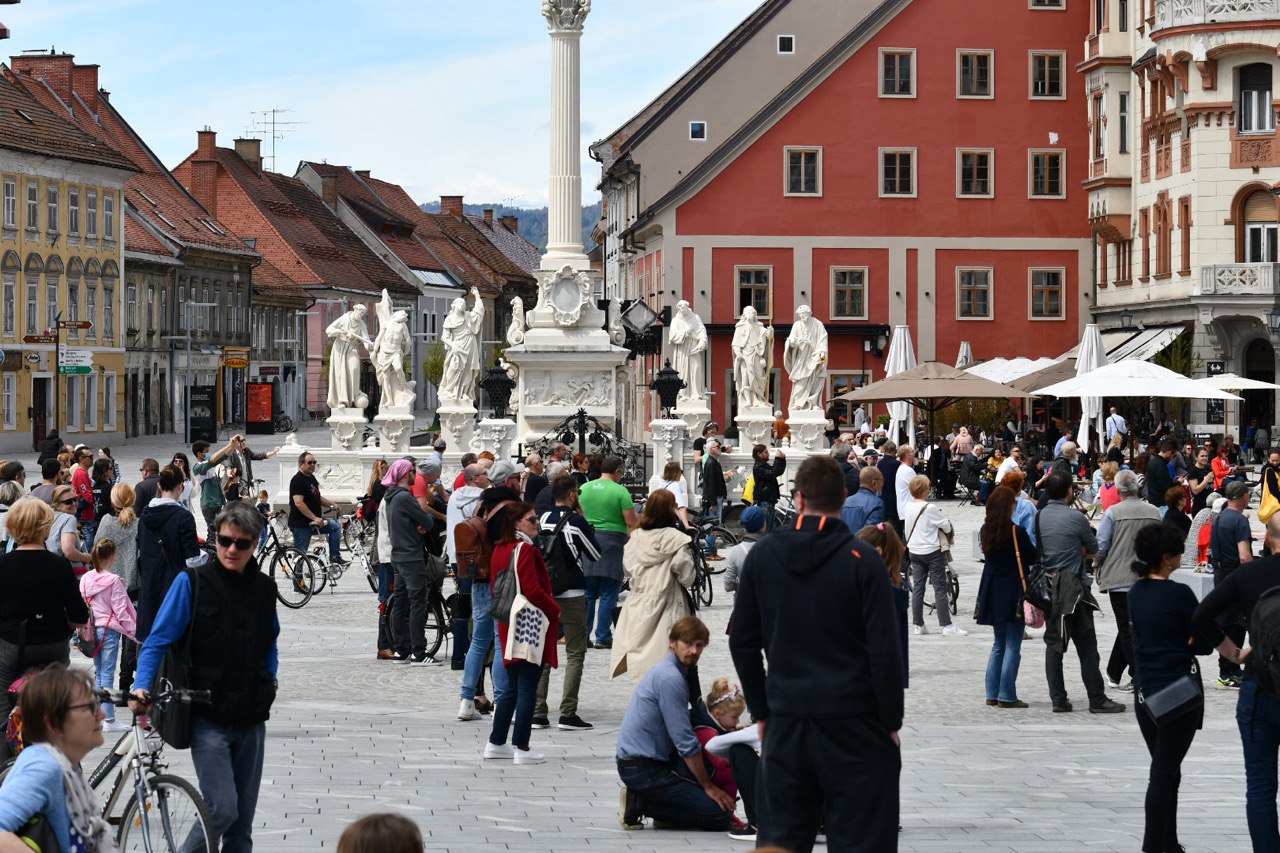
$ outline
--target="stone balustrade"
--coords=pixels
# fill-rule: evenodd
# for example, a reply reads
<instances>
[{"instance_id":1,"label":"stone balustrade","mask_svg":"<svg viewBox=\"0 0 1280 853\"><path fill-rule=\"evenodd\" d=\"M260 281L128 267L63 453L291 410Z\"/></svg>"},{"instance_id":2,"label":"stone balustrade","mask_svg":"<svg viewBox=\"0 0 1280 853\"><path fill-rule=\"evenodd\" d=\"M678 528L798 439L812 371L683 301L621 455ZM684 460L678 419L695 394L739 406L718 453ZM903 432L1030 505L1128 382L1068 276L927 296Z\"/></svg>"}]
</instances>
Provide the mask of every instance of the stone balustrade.
<instances>
[{"instance_id":1,"label":"stone balustrade","mask_svg":"<svg viewBox=\"0 0 1280 853\"><path fill-rule=\"evenodd\" d=\"M1277 269L1280 265L1268 263L1205 265L1200 268L1200 280L1193 292L1194 296L1217 295L1276 296Z\"/></svg>"},{"instance_id":2,"label":"stone balustrade","mask_svg":"<svg viewBox=\"0 0 1280 853\"><path fill-rule=\"evenodd\" d=\"M1154 30L1183 26L1192 26L1200 24L1256 21L1280 17L1280 0L1156 0Z\"/></svg>"}]
</instances>

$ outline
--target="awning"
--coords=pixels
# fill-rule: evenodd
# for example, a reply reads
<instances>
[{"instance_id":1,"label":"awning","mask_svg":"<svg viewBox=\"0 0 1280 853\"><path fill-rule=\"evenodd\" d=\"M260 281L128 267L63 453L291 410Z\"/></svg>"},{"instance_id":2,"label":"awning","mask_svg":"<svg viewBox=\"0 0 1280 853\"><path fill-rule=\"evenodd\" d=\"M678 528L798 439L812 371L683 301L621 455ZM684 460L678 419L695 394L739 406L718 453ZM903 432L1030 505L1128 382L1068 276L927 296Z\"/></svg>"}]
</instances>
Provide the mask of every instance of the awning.
<instances>
[{"instance_id":1,"label":"awning","mask_svg":"<svg viewBox=\"0 0 1280 853\"><path fill-rule=\"evenodd\" d=\"M1038 371L1056 363L1056 360L1047 357L1038 359L1018 358L1010 359L998 358L989 360L966 369L968 373L999 383L1008 384L1014 380Z\"/></svg>"},{"instance_id":2,"label":"awning","mask_svg":"<svg viewBox=\"0 0 1280 853\"><path fill-rule=\"evenodd\" d=\"M1165 327L1150 327L1142 329L1122 330L1110 330L1101 332L1102 343L1107 353L1109 361L1113 363L1122 360L1148 360L1163 350L1185 331L1185 327L1180 325ZM1058 360L1077 357L1079 344L1062 355Z\"/></svg>"}]
</instances>

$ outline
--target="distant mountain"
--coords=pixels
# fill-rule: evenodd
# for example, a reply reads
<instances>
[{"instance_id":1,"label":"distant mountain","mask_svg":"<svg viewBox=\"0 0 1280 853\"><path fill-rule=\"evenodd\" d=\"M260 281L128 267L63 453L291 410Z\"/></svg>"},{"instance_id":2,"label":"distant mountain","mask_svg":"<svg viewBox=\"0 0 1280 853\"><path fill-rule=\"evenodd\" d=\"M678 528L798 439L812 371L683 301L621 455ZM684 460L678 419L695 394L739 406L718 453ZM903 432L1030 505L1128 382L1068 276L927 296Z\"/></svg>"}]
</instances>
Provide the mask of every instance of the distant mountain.
<instances>
[{"instance_id":1,"label":"distant mountain","mask_svg":"<svg viewBox=\"0 0 1280 853\"><path fill-rule=\"evenodd\" d=\"M525 208L511 207L496 203L464 204L464 209L467 214L481 215L485 209L493 209L495 219L501 216L509 215L516 216L519 220L519 233L544 252L547 247L548 211L547 207L535 208ZM591 230L600 218L602 206L600 201L582 210L583 236L587 252L591 251L595 245L590 238ZM438 213L440 209L439 201L420 205L423 210L430 213Z\"/></svg>"}]
</instances>

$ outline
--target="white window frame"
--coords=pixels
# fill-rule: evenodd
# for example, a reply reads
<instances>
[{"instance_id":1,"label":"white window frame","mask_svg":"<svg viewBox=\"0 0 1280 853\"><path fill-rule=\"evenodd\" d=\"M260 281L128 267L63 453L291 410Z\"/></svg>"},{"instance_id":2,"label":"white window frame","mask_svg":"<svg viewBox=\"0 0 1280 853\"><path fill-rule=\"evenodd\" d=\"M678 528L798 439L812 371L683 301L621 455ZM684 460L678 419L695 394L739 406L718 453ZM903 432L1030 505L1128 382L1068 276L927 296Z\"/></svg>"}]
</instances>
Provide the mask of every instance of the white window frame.
<instances>
[{"instance_id":1,"label":"white window frame","mask_svg":"<svg viewBox=\"0 0 1280 853\"><path fill-rule=\"evenodd\" d=\"M1118 92L1118 120L1119 148L1118 153L1125 154L1129 153L1130 148L1129 139L1130 109L1131 93L1127 91Z\"/></svg>"},{"instance_id":2,"label":"white window frame","mask_svg":"<svg viewBox=\"0 0 1280 853\"><path fill-rule=\"evenodd\" d=\"M884 198L916 198L919 192L918 171L918 150L913 147L883 147L878 149L878 162L877 166L878 180L877 185L879 197ZM885 191L885 154L909 153L911 157L911 193L889 193Z\"/></svg>"},{"instance_id":3,"label":"white window frame","mask_svg":"<svg viewBox=\"0 0 1280 853\"><path fill-rule=\"evenodd\" d=\"M81 376L76 374L65 375L65 408L66 426L69 431L82 431L83 402Z\"/></svg>"},{"instance_id":4,"label":"white window frame","mask_svg":"<svg viewBox=\"0 0 1280 853\"><path fill-rule=\"evenodd\" d=\"M5 372L0 387L0 413L3 428L7 430L14 430L17 426L17 384L18 374L14 372Z\"/></svg>"},{"instance_id":5,"label":"white window frame","mask_svg":"<svg viewBox=\"0 0 1280 853\"><path fill-rule=\"evenodd\" d=\"M96 239L98 235L98 193L94 190L86 190L86 208L85 237L88 239Z\"/></svg>"},{"instance_id":6,"label":"white window frame","mask_svg":"<svg viewBox=\"0 0 1280 853\"><path fill-rule=\"evenodd\" d=\"M37 334L39 330L39 316L40 274L27 273L24 269L24 301L26 306L25 317L25 324L26 334Z\"/></svg>"},{"instance_id":7,"label":"white window frame","mask_svg":"<svg viewBox=\"0 0 1280 853\"><path fill-rule=\"evenodd\" d=\"M46 220L46 229L49 234L59 234L60 204L60 190L58 184L54 182L48 182L45 188Z\"/></svg>"},{"instance_id":8,"label":"white window frame","mask_svg":"<svg viewBox=\"0 0 1280 853\"><path fill-rule=\"evenodd\" d=\"M706 142L709 134L708 122L704 120L693 120L689 122L689 140L697 142ZM702 134L700 137L694 135L695 130L695 126L701 126Z\"/></svg>"},{"instance_id":9,"label":"white window frame","mask_svg":"<svg viewBox=\"0 0 1280 853\"><path fill-rule=\"evenodd\" d=\"M116 394L117 374L113 372L105 372L103 376L103 397L104 401L103 412L103 432L113 432L117 430L116 411Z\"/></svg>"},{"instance_id":10,"label":"white window frame","mask_svg":"<svg viewBox=\"0 0 1280 853\"><path fill-rule=\"evenodd\" d=\"M1054 50L1030 50L1028 54L1028 91L1030 100L1043 101L1067 100L1067 52ZM1035 67L1037 57L1054 56L1058 58L1059 64L1059 85L1060 93L1056 95L1038 95L1035 91Z\"/></svg>"},{"instance_id":11,"label":"white window frame","mask_svg":"<svg viewBox=\"0 0 1280 853\"><path fill-rule=\"evenodd\" d=\"M83 421L85 431L97 431L98 419L98 376L95 372L84 376L84 398Z\"/></svg>"},{"instance_id":12,"label":"white window frame","mask_svg":"<svg viewBox=\"0 0 1280 853\"><path fill-rule=\"evenodd\" d=\"M774 277L774 265L752 264L742 264L734 266L734 300L735 320L741 317L741 307L740 292L741 286L740 274L744 271L757 271L762 270L767 272L766 293L767 313L761 313L757 308L757 317L762 320L772 319L772 310L774 302L774 293L773 289Z\"/></svg>"},{"instance_id":13,"label":"white window frame","mask_svg":"<svg viewBox=\"0 0 1280 853\"><path fill-rule=\"evenodd\" d=\"M91 284L86 280L84 283L84 292L86 303L85 319L92 324L90 328L84 332L84 337L89 338L95 338L99 336L97 309L97 284Z\"/></svg>"},{"instance_id":14,"label":"white window frame","mask_svg":"<svg viewBox=\"0 0 1280 853\"><path fill-rule=\"evenodd\" d=\"M811 198L823 196L823 146L785 146L783 150L784 154L784 182L783 195L787 197L804 197ZM813 153L817 154L816 173L816 192L792 192L790 188L790 157L792 153Z\"/></svg>"},{"instance_id":15,"label":"white window frame","mask_svg":"<svg viewBox=\"0 0 1280 853\"><path fill-rule=\"evenodd\" d=\"M883 47L878 50L877 61L877 93L880 98L893 99L913 99L917 97L917 80L918 76L917 53L916 48L905 48ZM910 55L910 91L906 93L885 93L885 69L884 64L885 56L890 55Z\"/></svg>"},{"instance_id":16,"label":"white window frame","mask_svg":"<svg viewBox=\"0 0 1280 853\"><path fill-rule=\"evenodd\" d=\"M116 318L114 313L115 299L115 286L103 284L103 321L101 338L108 340L113 340L116 332L115 327Z\"/></svg>"},{"instance_id":17,"label":"white window frame","mask_svg":"<svg viewBox=\"0 0 1280 853\"><path fill-rule=\"evenodd\" d=\"M105 192L102 197L103 207L103 240L115 241L115 195L111 192Z\"/></svg>"},{"instance_id":18,"label":"white window frame","mask_svg":"<svg viewBox=\"0 0 1280 853\"><path fill-rule=\"evenodd\" d=\"M1029 268L1027 282L1028 292L1027 312L1028 320L1039 322L1044 321L1062 321L1066 319L1066 281L1067 271L1065 267L1052 267L1040 266ZM1056 273L1059 278L1059 314L1055 316L1036 316L1034 310L1034 281L1036 273Z\"/></svg>"},{"instance_id":19,"label":"white window frame","mask_svg":"<svg viewBox=\"0 0 1280 853\"><path fill-rule=\"evenodd\" d=\"M17 202L17 182L15 178L4 178L3 183L3 217L0 221L4 229L16 230L18 226L16 210Z\"/></svg>"},{"instance_id":20,"label":"white window frame","mask_svg":"<svg viewBox=\"0 0 1280 853\"><path fill-rule=\"evenodd\" d=\"M995 197L995 148L956 148L956 198L961 199L990 199ZM987 167L988 193L963 193L963 158L964 154L983 154L987 156Z\"/></svg>"},{"instance_id":21,"label":"white window frame","mask_svg":"<svg viewBox=\"0 0 1280 853\"><path fill-rule=\"evenodd\" d=\"M794 55L796 52L796 37L792 34L778 34L776 41L776 50L779 55ZM791 39L791 50L783 50L783 39Z\"/></svg>"},{"instance_id":22,"label":"white window frame","mask_svg":"<svg viewBox=\"0 0 1280 853\"><path fill-rule=\"evenodd\" d=\"M955 270L955 312L957 321L970 322L994 322L994 271L992 266L958 266ZM962 316L962 299L961 288L962 274L968 272L985 272L987 276L987 316Z\"/></svg>"},{"instance_id":23,"label":"white window frame","mask_svg":"<svg viewBox=\"0 0 1280 853\"><path fill-rule=\"evenodd\" d=\"M829 317L833 320L867 320L869 308L869 270L868 266L848 265L831 267L829 275L830 295L830 312ZM841 314L837 312L836 286L836 280L838 273L859 272L862 276L862 312L858 314Z\"/></svg>"},{"instance_id":24,"label":"white window frame","mask_svg":"<svg viewBox=\"0 0 1280 853\"><path fill-rule=\"evenodd\" d=\"M26 216L25 229L30 232L39 232L40 188L38 181L30 179L26 183L26 191L25 212Z\"/></svg>"},{"instance_id":25,"label":"white window frame","mask_svg":"<svg viewBox=\"0 0 1280 853\"><path fill-rule=\"evenodd\" d=\"M1267 98L1256 97L1263 94L1272 95L1267 90L1241 89L1239 97L1240 109L1240 117L1237 122L1239 135L1270 135L1275 133L1274 96ZM1254 125L1246 129L1245 124Z\"/></svg>"},{"instance_id":26,"label":"white window frame","mask_svg":"<svg viewBox=\"0 0 1280 853\"><path fill-rule=\"evenodd\" d=\"M1028 150L1027 165L1027 190L1029 199L1042 200L1056 200L1065 199L1067 194L1067 149L1051 148L1035 148ZM1060 194L1038 194L1034 192L1035 187L1034 174L1034 157L1039 154L1056 154L1060 156L1059 177Z\"/></svg>"},{"instance_id":27,"label":"white window frame","mask_svg":"<svg viewBox=\"0 0 1280 853\"><path fill-rule=\"evenodd\" d=\"M956 98L966 100L989 100L995 98L995 51L991 49L981 49L961 48L956 51ZM962 89L963 73L963 63L964 57L969 55L983 55L988 57L988 76L987 80L988 94L965 94Z\"/></svg>"},{"instance_id":28,"label":"white window frame","mask_svg":"<svg viewBox=\"0 0 1280 853\"><path fill-rule=\"evenodd\" d=\"M2 286L2 305L0 309L3 313L3 325L0 333L8 337L16 336L17 292L17 271L5 273L0 273L0 286Z\"/></svg>"},{"instance_id":29,"label":"white window frame","mask_svg":"<svg viewBox=\"0 0 1280 853\"><path fill-rule=\"evenodd\" d=\"M68 235L78 237L80 233L80 215L81 211L80 202L80 191L78 187L68 187Z\"/></svg>"}]
</instances>

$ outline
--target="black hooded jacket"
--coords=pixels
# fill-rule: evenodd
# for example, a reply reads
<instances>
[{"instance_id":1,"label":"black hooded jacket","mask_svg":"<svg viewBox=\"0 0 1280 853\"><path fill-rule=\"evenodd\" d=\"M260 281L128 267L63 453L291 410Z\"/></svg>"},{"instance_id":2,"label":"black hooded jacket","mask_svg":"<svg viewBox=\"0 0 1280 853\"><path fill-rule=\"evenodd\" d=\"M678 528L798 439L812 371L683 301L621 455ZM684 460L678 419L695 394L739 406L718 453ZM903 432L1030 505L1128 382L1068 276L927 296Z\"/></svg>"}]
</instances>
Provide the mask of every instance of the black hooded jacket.
<instances>
[{"instance_id":1,"label":"black hooded jacket","mask_svg":"<svg viewBox=\"0 0 1280 853\"><path fill-rule=\"evenodd\" d=\"M201 554L194 518L191 511L174 501L157 499L151 503L139 518L137 538L140 592L137 610L138 641L145 640L173 579L189 565L196 565Z\"/></svg>"},{"instance_id":2,"label":"black hooded jacket","mask_svg":"<svg viewBox=\"0 0 1280 853\"><path fill-rule=\"evenodd\" d=\"M759 721L773 714L797 718L873 717L892 733L901 727L903 715L903 665L899 620L887 568L874 549L854 537L838 517L807 516L802 516L796 529L779 529L751 548L740 576L730 632L730 649L752 716ZM762 651L770 664L767 676Z\"/></svg>"}]
</instances>

